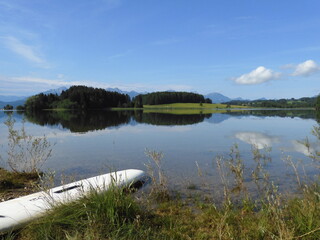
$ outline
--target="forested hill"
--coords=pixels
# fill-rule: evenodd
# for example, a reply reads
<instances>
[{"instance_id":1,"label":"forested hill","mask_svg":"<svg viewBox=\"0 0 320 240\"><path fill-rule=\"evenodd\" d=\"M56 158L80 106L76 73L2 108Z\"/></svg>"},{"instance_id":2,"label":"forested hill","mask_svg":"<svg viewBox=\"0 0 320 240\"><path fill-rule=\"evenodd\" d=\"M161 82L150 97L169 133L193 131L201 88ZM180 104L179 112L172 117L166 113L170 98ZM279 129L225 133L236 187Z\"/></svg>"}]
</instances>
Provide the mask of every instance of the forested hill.
<instances>
[{"instance_id":1,"label":"forested hill","mask_svg":"<svg viewBox=\"0 0 320 240\"><path fill-rule=\"evenodd\" d=\"M205 99L203 95L187 92L157 92L146 94L141 94L137 96L131 101L129 95L97 88L82 86L73 86L63 92L59 95L50 93L50 94L41 93L28 98L25 104L26 111L27 110L58 109L58 108L69 109L98 109L120 107L131 107L140 108L144 105L151 105L175 103L211 103L210 99Z\"/></svg>"},{"instance_id":2,"label":"forested hill","mask_svg":"<svg viewBox=\"0 0 320 240\"><path fill-rule=\"evenodd\" d=\"M55 94L44 94L42 93L28 98L25 104L26 109L29 110L54 109L56 108L75 109L98 109L116 107L127 107L131 102L129 96L121 93L107 91L103 89L83 86L73 86L68 89L64 91L59 95Z\"/></svg>"},{"instance_id":3,"label":"forested hill","mask_svg":"<svg viewBox=\"0 0 320 240\"><path fill-rule=\"evenodd\" d=\"M254 107L273 108L314 108L316 104L316 97L312 97L308 98L309 97L306 97L298 99L291 98L293 99L289 99L269 100L257 100L249 101L235 100L227 102L226 104L235 105L242 105L250 107Z\"/></svg>"},{"instance_id":4,"label":"forested hill","mask_svg":"<svg viewBox=\"0 0 320 240\"><path fill-rule=\"evenodd\" d=\"M135 106L148 105L168 104L173 103L212 103L212 102L209 98L205 99L204 96L199 94L187 92L152 92L154 93L143 94L136 96L133 101Z\"/></svg>"}]
</instances>

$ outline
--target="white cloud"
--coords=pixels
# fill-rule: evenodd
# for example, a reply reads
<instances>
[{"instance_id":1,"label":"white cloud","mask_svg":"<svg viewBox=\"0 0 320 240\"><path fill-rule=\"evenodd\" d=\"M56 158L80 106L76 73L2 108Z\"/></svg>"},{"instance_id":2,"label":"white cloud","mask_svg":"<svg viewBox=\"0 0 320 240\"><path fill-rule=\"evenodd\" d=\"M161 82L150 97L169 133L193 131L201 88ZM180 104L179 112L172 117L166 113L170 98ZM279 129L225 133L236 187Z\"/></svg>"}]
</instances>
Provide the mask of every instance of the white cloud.
<instances>
[{"instance_id":1,"label":"white cloud","mask_svg":"<svg viewBox=\"0 0 320 240\"><path fill-rule=\"evenodd\" d=\"M28 45L22 42L16 38L11 36L6 36L8 37L1 37L2 40L3 38L4 43L7 47L8 49L26 59L34 63L40 64L44 64L46 62L45 61L36 50L35 47Z\"/></svg>"},{"instance_id":2,"label":"white cloud","mask_svg":"<svg viewBox=\"0 0 320 240\"><path fill-rule=\"evenodd\" d=\"M294 76L308 76L316 72L320 71L320 67L315 61L311 60L308 60L304 62L297 65L295 68L294 72L291 74Z\"/></svg>"},{"instance_id":3,"label":"white cloud","mask_svg":"<svg viewBox=\"0 0 320 240\"><path fill-rule=\"evenodd\" d=\"M153 91L157 90L158 91L172 90L179 91L191 91L192 87L188 85L176 85L172 84L162 85L157 85L137 83L128 84L122 83L109 83L90 81L69 81L65 80L63 75L59 74L56 79L51 79L36 77L25 76L19 77L10 77L0 76L0 95L22 95L29 95L45 91L51 88L56 88L64 86L81 85L100 88L118 88L125 91L131 91L133 90L138 92Z\"/></svg>"},{"instance_id":4,"label":"white cloud","mask_svg":"<svg viewBox=\"0 0 320 240\"><path fill-rule=\"evenodd\" d=\"M70 82L60 79L51 79L32 77L10 77L0 76L0 95L6 94L11 95L16 95L18 96L23 95L25 96L38 93L44 91L45 91L51 88L57 88L62 86L79 85L84 84L81 82Z\"/></svg>"},{"instance_id":5,"label":"white cloud","mask_svg":"<svg viewBox=\"0 0 320 240\"><path fill-rule=\"evenodd\" d=\"M234 78L233 79L236 83L246 85L261 84L261 83L276 79L280 77L281 73L278 73L266 68L262 66L259 66L259 67L249 73L241 75L240 77Z\"/></svg>"},{"instance_id":6,"label":"white cloud","mask_svg":"<svg viewBox=\"0 0 320 240\"><path fill-rule=\"evenodd\" d=\"M269 135L257 132L239 132L235 134L235 137L242 141L255 146L259 149L262 149L266 147L270 147L274 144L272 143L277 143L279 142L279 138L274 136L269 136Z\"/></svg>"}]
</instances>

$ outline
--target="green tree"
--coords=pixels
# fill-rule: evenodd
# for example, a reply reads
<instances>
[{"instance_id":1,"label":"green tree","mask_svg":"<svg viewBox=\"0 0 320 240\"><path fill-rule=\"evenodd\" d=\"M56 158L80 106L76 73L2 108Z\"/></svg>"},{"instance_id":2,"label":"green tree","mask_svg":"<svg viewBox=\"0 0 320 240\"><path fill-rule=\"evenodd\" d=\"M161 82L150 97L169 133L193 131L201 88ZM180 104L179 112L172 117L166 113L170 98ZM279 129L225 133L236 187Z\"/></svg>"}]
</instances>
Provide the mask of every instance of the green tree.
<instances>
[{"instance_id":1,"label":"green tree","mask_svg":"<svg viewBox=\"0 0 320 240\"><path fill-rule=\"evenodd\" d=\"M140 95L142 99L142 104L145 105L152 105L176 103L196 103L205 102L205 100L204 96L199 94L187 92L155 92L151 93Z\"/></svg>"},{"instance_id":2,"label":"green tree","mask_svg":"<svg viewBox=\"0 0 320 240\"><path fill-rule=\"evenodd\" d=\"M205 100L205 104L206 103L212 104L212 100L210 98L206 98Z\"/></svg>"},{"instance_id":3,"label":"green tree","mask_svg":"<svg viewBox=\"0 0 320 240\"><path fill-rule=\"evenodd\" d=\"M139 95L135 97L134 102L134 108L142 108L143 106L142 101L142 97L143 96Z\"/></svg>"},{"instance_id":4,"label":"green tree","mask_svg":"<svg viewBox=\"0 0 320 240\"><path fill-rule=\"evenodd\" d=\"M13 110L13 106L8 104L4 107L4 110Z\"/></svg>"},{"instance_id":5,"label":"green tree","mask_svg":"<svg viewBox=\"0 0 320 240\"><path fill-rule=\"evenodd\" d=\"M316 105L315 106L317 111L320 111L320 96L319 94L316 100Z\"/></svg>"},{"instance_id":6,"label":"green tree","mask_svg":"<svg viewBox=\"0 0 320 240\"><path fill-rule=\"evenodd\" d=\"M62 92L60 96L53 94L45 94L41 93L37 95L31 97L27 99L26 104L26 109L34 111L45 109L59 108L76 109L81 109L85 110L90 109L99 109L124 106L125 105L130 105L130 96L116 92L112 92L102 89L83 86L72 86L67 90Z\"/></svg>"},{"instance_id":7,"label":"green tree","mask_svg":"<svg viewBox=\"0 0 320 240\"><path fill-rule=\"evenodd\" d=\"M25 107L20 105L19 104L16 108L16 110L21 111L25 110Z\"/></svg>"}]
</instances>

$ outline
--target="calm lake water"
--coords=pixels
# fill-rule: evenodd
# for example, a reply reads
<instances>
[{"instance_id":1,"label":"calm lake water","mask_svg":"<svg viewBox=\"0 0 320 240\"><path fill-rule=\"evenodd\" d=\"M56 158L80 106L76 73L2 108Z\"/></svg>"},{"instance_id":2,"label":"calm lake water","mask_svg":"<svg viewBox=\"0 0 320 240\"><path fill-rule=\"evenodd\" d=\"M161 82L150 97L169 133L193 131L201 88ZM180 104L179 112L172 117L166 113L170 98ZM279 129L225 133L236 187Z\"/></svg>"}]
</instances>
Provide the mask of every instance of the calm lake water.
<instances>
[{"instance_id":1,"label":"calm lake water","mask_svg":"<svg viewBox=\"0 0 320 240\"><path fill-rule=\"evenodd\" d=\"M307 111L297 110L293 111L277 110L252 111L248 111L192 115L182 114L177 115L168 113L144 113L140 111L97 111L85 113L57 112L45 112L29 115L13 113L16 129L20 129L23 121L27 133L36 136L45 136L53 145L53 155L42 167L44 171L55 171L57 176L74 176L78 179L104 173L112 169L118 170L132 168L146 170L145 164L149 159L145 153L145 149L160 151L164 154L163 163L163 169L169 178L169 182L177 188L184 188L187 184L205 185L212 190L218 189L221 185L219 176L216 171L215 156L222 155L227 158L231 147L235 144L239 145L240 153L245 165L245 179L249 181L252 170L255 166L252 156L252 143L263 152L266 147L271 148L270 156L272 160L266 164L265 168L271 175L271 179L285 189L290 189L291 185L295 178L292 170L282 159L290 155L294 161L301 161L299 168L300 173L312 176L318 173L316 169L310 165L311 161L308 157L308 150L300 141L308 137L311 144L311 151L319 150L319 143L311 133L312 128L317 125L314 111ZM6 127L3 123L8 117L8 112L0 112L0 133L1 155L5 158L8 132ZM1 162L2 167L7 167L5 162ZM199 177L199 169L203 176Z\"/></svg>"}]
</instances>

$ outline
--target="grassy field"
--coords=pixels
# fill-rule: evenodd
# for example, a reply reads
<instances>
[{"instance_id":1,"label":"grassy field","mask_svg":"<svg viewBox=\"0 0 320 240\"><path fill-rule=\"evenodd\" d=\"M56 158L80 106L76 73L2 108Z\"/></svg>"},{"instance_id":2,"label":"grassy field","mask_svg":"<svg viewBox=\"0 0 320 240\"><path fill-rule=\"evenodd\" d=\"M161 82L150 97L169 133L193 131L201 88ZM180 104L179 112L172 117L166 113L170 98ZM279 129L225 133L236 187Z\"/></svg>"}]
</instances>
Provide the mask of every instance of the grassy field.
<instances>
[{"instance_id":1,"label":"grassy field","mask_svg":"<svg viewBox=\"0 0 320 240\"><path fill-rule=\"evenodd\" d=\"M200 105L199 103L172 103L174 104L152 105L144 105L143 109L144 113L158 113L179 114L203 114L220 113L224 113L228 111L235 111L240 110L245 108L247 107L241 106L232 105L228 108L226 104L212 104L204 103Z\"/></svg>"},{"instance_id":2,"label":"grassy field","mask_svg":"<svg viewBox=\"0 0 320 240\"><path fill-rule=\"evenodd\" d=\"M179 108L186 109L212 109L223 108L227 108L227 105L225 104L217 104L201 103L203 104L197 103L174 103L172 104L151 105L145 105L142 107L147 109L152 108L171 108L175 109ZM243 106L231 105L230 108L247 108Z\"/></svg>"}]
</instances>

